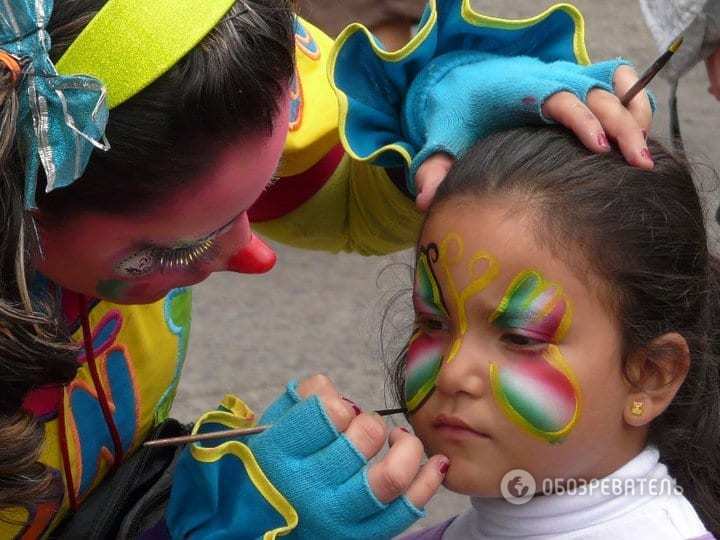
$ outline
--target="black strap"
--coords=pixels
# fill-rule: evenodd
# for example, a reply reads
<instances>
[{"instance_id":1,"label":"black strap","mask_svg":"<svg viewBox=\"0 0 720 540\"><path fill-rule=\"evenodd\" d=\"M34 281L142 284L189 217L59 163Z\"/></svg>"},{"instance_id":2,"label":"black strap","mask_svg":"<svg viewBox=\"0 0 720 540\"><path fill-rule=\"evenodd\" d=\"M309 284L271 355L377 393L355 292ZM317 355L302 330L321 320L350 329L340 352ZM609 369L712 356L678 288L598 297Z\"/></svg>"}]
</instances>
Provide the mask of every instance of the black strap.
<instances>
[{"instance_id":1,"label":"black strap","mask_svg":"<svg viewBox=\"0 0 720 540\"><path fill-rule=\"evenodd\" d=\"M84 501L79 510L66 518L49 538L60 540L122 538L137 538L143 530L148 529L162 517L169 496L173 467L182 447L169 446L165 447L141 447L129 458ZM189 434L190 429L173 419L169 419L155 428L149 438L164 438Z\"/></svg>"}]
</instances>

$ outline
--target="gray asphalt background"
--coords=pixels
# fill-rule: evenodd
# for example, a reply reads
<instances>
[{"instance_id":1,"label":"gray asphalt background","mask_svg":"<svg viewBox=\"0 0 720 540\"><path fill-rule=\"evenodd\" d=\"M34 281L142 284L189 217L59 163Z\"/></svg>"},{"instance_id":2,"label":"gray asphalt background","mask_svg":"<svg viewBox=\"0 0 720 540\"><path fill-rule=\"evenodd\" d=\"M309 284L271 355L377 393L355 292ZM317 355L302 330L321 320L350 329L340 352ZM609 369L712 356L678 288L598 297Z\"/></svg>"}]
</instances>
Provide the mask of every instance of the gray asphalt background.
<instances>
[{"instance_id":1,"label":"gray asphalt background","mask_svg":"<svg viewBox=\"0 0 720 540\"><path fill-rule=\"evenodd\" d=\"M378 281L380 271L399 261L412 262L409 252L383 258L364 258L356 255L308 252L277 246L279 261L275 270L266 276L243 277L233 274L218 274L195 288L194 319L187 363L173 412L174 416L188 420L215 406L225 393L236 393L260 412L280 390L287 380L320 372L328 373L343 392L355 399L365 408L377 408L386 405L384 367L378 351L379 324L384 297L409 285L410 273L394 266ZM577 0L576 4L585 15L588 47L593 61L621 55L633 60L641 72L658 54L644 23L637 2L630 0ZM720 105L706 92L707 82L704 65L699 65L682 81L679 96L684 136L690 153L698 160L720 169ZM554 3L544 0L475 0L478 10L488 14L507 17L528 17ZM467 498L443 491L428 505L428 517L419 524L433 523L462 511L467 505ZM667 136L667 85L658 78L652 86L661 107L654 122L653 135ZM716 192L709 192L707 198L713 211L718 199Z\"/></svg>"}]
</instances>

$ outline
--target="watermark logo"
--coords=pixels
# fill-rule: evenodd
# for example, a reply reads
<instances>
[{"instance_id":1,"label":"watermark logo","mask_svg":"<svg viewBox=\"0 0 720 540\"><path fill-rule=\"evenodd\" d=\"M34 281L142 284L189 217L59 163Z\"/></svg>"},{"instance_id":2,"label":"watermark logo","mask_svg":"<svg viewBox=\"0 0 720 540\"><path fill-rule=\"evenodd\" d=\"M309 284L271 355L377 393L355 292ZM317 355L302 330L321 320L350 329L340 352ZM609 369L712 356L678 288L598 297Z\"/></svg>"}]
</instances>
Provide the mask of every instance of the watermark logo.
<instances>
[{"instance_id":1,"label":"watermark logo","mask_svg":"<svg viewBox=\"0 0 720 540\"><path fill-rule=\"evenodd\" d=\"M589 480L569 478L545 478L538 484L534 478L528 471L521 469L514 469L507 472L503 477L500 484L500 491L505 500L516 505L526 504L535 494L549 495L586 496L662 496L683 495L683 489L671 478L626 478L610 477Z\"/></svg>"},{"instance_id":2,"label":"watermark logo","mask_svg":"<svg viewBox=\"0 0 720 540\"><path fill-rule=\"evenodd\" d=\"M521 469L514 469L509 471L503 476L500 486L502 496L511 504L520 505L527 503L535 494L536 488L536 483L534 478L528 471Z\"/></svg>"}]
</instances>

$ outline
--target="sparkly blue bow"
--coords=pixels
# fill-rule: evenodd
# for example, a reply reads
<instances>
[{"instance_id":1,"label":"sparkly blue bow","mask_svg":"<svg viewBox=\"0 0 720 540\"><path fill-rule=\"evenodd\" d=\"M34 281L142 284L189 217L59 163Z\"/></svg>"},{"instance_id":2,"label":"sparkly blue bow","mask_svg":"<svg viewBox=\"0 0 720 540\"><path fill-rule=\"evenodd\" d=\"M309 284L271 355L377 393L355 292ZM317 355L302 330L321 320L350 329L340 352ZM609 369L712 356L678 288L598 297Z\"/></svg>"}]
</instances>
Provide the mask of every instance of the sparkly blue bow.
<instances>
[{"instance_id":1,"label":"sparkly blue bow","mask_svg":"<svg viewBox=\"0 0 720 540\"><path fill-rule=\"evenodd\" d=\"M94 148L109 150L104 133L109 114L104 86L99 80L86 76L60 76L49 57L50 37L46 30L53 6L53 0L0 0L0 48L20 59L25 68L19 88L20 106L17 131L18 146L25 165L25 203L27 208L36 208L36 191L39 168L42 163L47 181L46 192L70 185L82 175Z\"/></svg>"}]
</instances>

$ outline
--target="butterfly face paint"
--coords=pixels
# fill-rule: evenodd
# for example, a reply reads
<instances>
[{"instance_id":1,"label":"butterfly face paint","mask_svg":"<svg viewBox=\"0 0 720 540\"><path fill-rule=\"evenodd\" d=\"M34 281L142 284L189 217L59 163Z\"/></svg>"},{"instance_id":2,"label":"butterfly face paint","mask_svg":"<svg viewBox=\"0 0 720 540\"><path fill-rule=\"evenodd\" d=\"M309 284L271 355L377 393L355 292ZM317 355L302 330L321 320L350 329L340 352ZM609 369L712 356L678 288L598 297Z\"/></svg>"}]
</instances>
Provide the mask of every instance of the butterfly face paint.
<instances>
[{"instance_id":1,"label":"butterfly face paint","mask_svg":"<svg viewBox=\"0 0 720 540\"><path fill-rule=\"evenodd\" d=\"M469 284L461 289L456 285L450 268L462 261L464 248L462 240L457 234L451 233L441 242L439 249L435 243L418 249L413 300L416 313L421 320L429 320L446 327L449 319L444 293L439 284L434 271L437 264L446 278L448 297L453 304L458 315L458 329L449 349L447 361L451 361L460 349L463 337L467 331L467 321L466 304L468 300L486 287L499 274L499 267L494 257L485 252L477 252L467 264L471 278ZM429 331L421 325L411 339L407 349L405 368L405 394L406 406L409 412L416 411L433 392L443 361L443 355L448 348L449 330L445 327L443 331Z\"/></svg>"},{"instance_id":2,"label":"butterfly face paint","mask_svg":"<svg viewBox=\"0 0 720 540\"><path fill-rule=\"evenodd\" d=\"M580 415L581 397L580 388L569 366L564 360L557 344L571 326L571 307L561 288L557 285L545 281L538 272L526 271L518 275L509 286L497 309L490 317L490 322L502 329L512 330L520 335L550 344L540 352L527 351L521 357L505 361L501 366L494 362L490 366L490 376L493 395L509 418L526 431L551 443L561 442L574 427Z\"/></svg>"}]
</instances>

